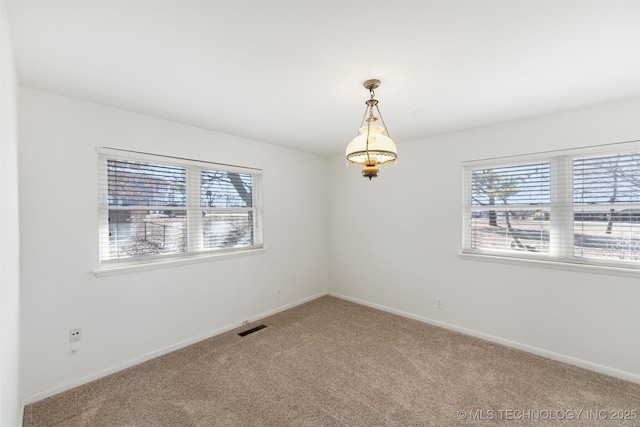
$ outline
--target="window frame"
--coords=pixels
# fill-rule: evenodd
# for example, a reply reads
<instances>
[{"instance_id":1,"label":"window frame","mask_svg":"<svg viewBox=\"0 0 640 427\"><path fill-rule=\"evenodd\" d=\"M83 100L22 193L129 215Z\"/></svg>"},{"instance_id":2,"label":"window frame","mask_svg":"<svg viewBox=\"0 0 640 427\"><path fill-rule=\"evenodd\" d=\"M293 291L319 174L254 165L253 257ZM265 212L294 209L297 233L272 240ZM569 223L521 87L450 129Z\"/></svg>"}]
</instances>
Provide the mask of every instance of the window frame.
<instances>
[{"instance_id":1,"label":"window frame","mask_svg":"<svg viewBox=\"0 0 640 427\"><path fill-rule=\"evenodd\" d=\"M574 255L575 211L580 205L574 201L573 160L578 158L640 152L640 141L624 142L572 149L543 152L462 162L463 183L462 236L462 247L460 255L464 258L513 263L513 262L547 266L552 265L562 268L586 268L590 270L598 269L602 271L636 275L640 272L640 261L620 261L611 259L589 258ZM543 162L548 162L550 166L550 204L535 205L536 209L548 210L550 215L549 228L549 252L536 252L479 248L472 248L472 212L478 210L490 210L501 211L522 209L527 205L493 205L489 208L474 206L472 198L472 174L474 170L524 165ZM617 203L616 210L632 207L636 208L640 207L639 203ZM607 205L601 204L592 209L601 209Z\"/></svg>"},{"instance_id":2,"label":"window frame","mask_svg":"<svg viewBox=\"0 0 640 427\"><path fill-rule=\"evenodd\" d=\"M263 174L261 169L231 165L205 161L105 147L97 147L98 173L98 265L94 272L97 277L131 271L161 268L178 264L208 261L216 259L255 254L264 252L263 221L263 190L262 186ZM184 251L153 255L149 254L119 258L111 258L105 253L109 251L109 211L118 210L132 211L141 210L158 210L153 206L135 205L127 206L109 205L108 188L107 163L109 159L146 162L156 164L182 167L186 170L185 206L177 206L172 210L185 211L185 236L186 242ZM201 174L203 170L248 174L252 176L251 192L252 202L250 207L221 207L201 206ZM204 223L203 218L203 211L211 211L231 213L252 212L252 244L247 245L211 248L205 248L203 242Z\"/></svg>"}]
</instances>

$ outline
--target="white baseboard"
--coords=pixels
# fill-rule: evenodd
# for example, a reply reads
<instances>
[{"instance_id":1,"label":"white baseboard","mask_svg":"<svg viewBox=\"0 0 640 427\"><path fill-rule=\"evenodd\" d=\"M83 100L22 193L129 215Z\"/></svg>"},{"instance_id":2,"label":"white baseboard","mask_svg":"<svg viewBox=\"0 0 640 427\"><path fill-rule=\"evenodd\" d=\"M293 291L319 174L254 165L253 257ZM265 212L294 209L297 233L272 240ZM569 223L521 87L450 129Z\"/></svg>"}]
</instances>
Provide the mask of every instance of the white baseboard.
<instances>
[{"instance_id":1,"label":"white baseboard","mask_svg":"<svg viewBox=\"0 0 640 427\"><path fill-rule=\"evenodd\" d=\"M334 292L322 292L253 316L247 320L253 322L324 296L329 295L359 304L429 324L458 332L555 360L636 383L640 383L640 375L635 374L547 350L462 327L428 318L349 296ZM139 356L128 361L94 373L58 385L54 387L31 394L23 399L23 406L71 389L158 357L234 329L243 324L239 321L191 338L167 347Z\"/></svg>"},{"instance_id":2,"label":"white baseboard","mask_svg":"<svg viewBox=\"0 0 640 427\"><path fill-rule=\"evenodd\" d=\"M54 387L31 394L23 399L23 406L71 389L139 364L163 355L183 348L196 343L242 326L242 320L188 339L175 344L137 357L125 362L97 372L62 383ZM322 292L253 316L246 320L253 322L324 296L328 292Z\"/></svg>"},{"instance_id":3,"label":"white baseboard","mask_svg":"<svg viewBox=\"0 0 640 427\"><path fill-rule=\"evenodd\" d=\"M325 291L320 293L301 299L289 304L265 312L249 318L249 321L252 322L259 320L272 315L289 309L297 306L311 301L326 295L329 294Z\"/></svg>"},{"instance_id":4,"label":"white baseboard","mask_svg":"<svg viewBox=\"0 0 640 427\"><path fill-rule=\"evenodd\" d=\"M640 375L587 361L522 343L506 339L474 330L462 327L417 315L400 310L330 291L329 295L359 304L429 324L451 330L524 351L540 356L618 378L640 384Z\"/></svg>"}]
</instances>

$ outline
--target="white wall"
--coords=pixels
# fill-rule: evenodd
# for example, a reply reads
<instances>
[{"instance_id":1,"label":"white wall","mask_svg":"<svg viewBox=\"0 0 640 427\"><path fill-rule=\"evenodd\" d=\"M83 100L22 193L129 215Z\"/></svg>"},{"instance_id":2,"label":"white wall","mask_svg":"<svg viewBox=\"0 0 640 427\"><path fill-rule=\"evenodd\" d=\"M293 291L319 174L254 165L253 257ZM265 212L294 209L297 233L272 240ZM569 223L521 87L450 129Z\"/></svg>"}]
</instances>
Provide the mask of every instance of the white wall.
<instances>
[{"instance_id":1,"label":"white wall","mask_svg":"<svg viewBox=\"0 0 640 427\"><path fill-rule=\"evenodd\" d=\"M586 270L566 270L463 259L458 256L461 249L462 161L640 139L640 98L634 98L596 106L399 144L398 166L382 167L380 177L370 182L360 176L356 167L346 171L342 155L329 160L330 293L486 338L635 381L640 383L640 280L636 277L599 274ZM444 298L444 310L435 309L436 297Z\"/></svg>"},{"instance_id":2,"label":"white wall","mask_svg":"<svg viewBox=\"0 0 640 427\"><path fill-rule=\"evenodd\" d=\"M0 1L0 426L18 426L22 417L22 408L20 386L20 313L19 254L20 250L18 228L19 223L18 206L17 113L17 98L18 86L6 12L5 3Z\"/></svg>"},{"instance_id":3,"label":"white wall","mask_svg":"<svg viewBox=\"0 0 640 427\"><path fill-rule=\"evenodd\" d=\"M326 158L127 112L27 88L20 88L19 186L21 215L22 277L23 393L28 403L188 342L240 325L241 321L272 312L327 292ZM263 170L265 253L142 272L97 278L91 273L97 265L97 145L260 168ZM68 328L81 327L83 335L74 356L68 340ZM277 287L283 287L283 296L277 297Z\"/></svg>"},{"instance_id":4,"label":"white wall","mask_svg":"<svg viewBox=\"0 0 640 427\"><path fill-rule=\"evenodd\" d=\"M334 294L640 382L640 281L629 277L465 260L458 257L461 239L461 162L465 160L639 139L639 98L401 144L399 166L383 168L380 177L370 182L360 177L358 168L345 168L343 157L325 158L21 87L19 165L22 308L22 394L28 403L181 345L237 325L242 319L251 319L330 291ZM108 146L264 168L266 253L256 255L115 276L96 278L92 273L97 263L96 146ZM67 334L70 327L82 327L83 338L73 356ZM444 310L435 310L435 297L444 298ZM282 286L285 294L279 298L275 289Z\"/></svg>"}]
</instances>

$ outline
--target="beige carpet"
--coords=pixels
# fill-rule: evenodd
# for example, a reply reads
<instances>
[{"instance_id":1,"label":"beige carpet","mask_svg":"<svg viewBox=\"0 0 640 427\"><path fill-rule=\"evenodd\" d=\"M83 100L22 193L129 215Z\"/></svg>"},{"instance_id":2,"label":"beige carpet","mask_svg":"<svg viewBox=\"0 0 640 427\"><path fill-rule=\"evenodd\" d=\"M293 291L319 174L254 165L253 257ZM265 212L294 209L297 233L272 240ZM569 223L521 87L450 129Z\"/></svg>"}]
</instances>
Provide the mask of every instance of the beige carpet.
<instances>
[{"instance_id":1,"label":"beige carpet","mask_svg":"<svg viewBox=\"0 0 640 427\"><path fill-rule=\"evenodd\" d=\"M526 426L551 425L576 426L603 425L640 425L640 385L599 374L327 296L104 378L27 406L24 415L24 426L441 426L515 425ZM267 327L243 338L236 334L263 323Z\"/></svg>"}]
</instances>

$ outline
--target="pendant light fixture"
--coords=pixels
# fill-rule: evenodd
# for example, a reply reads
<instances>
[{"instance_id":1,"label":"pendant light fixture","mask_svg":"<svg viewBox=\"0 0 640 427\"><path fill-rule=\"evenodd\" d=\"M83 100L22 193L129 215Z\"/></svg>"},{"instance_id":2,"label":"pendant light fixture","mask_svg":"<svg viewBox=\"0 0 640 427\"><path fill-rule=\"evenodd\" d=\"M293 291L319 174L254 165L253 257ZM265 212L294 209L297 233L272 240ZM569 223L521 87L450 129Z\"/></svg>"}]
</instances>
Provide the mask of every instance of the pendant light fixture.
<instances>
[{"instance_id":1,"label":"pendant light fixture","mask_svg":"<svg viewBox=\"0 0 640 427\"><path fill-rule=\"evenodd\" d=\"M378 102L375 98L374 89L378 88L380 84L380 80L376 79L370 79L363 83L364 87L370 91L370 99L365 102L366 106L365 113L361 122L358 134L347 146L346 151L346 158L348 162L363 165L362 175L370 180L378 175L379 170L378 165L396 161L397 157L397 151L396 144L391 138L378 106ZM375 124L379 119L382 125ZM378 116L374 115L374 107L376 112Z\"/></svg>"}]
</instances>

